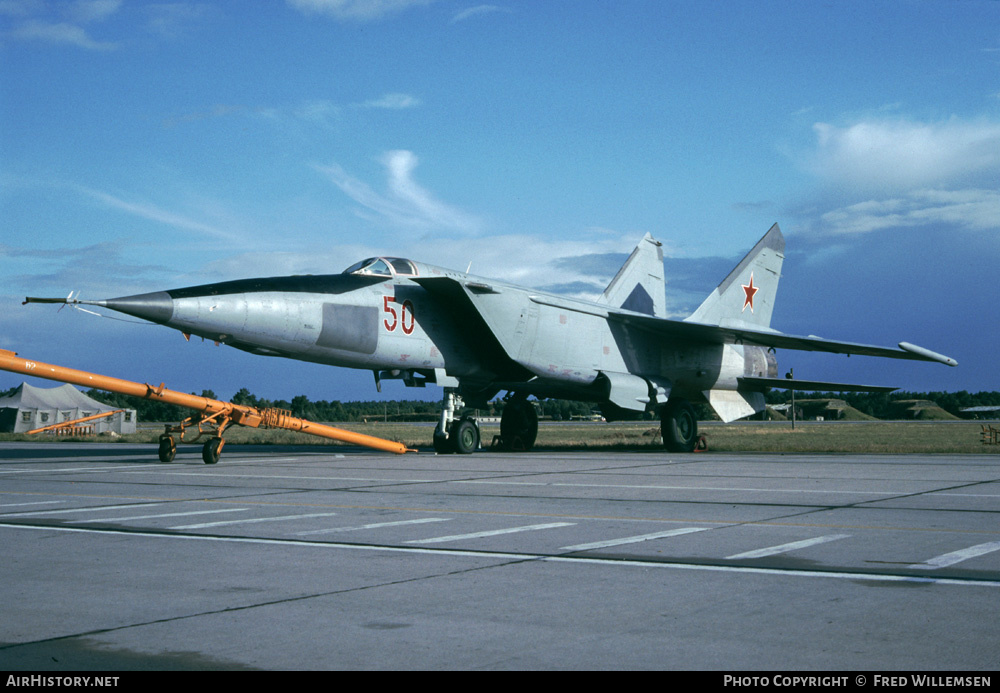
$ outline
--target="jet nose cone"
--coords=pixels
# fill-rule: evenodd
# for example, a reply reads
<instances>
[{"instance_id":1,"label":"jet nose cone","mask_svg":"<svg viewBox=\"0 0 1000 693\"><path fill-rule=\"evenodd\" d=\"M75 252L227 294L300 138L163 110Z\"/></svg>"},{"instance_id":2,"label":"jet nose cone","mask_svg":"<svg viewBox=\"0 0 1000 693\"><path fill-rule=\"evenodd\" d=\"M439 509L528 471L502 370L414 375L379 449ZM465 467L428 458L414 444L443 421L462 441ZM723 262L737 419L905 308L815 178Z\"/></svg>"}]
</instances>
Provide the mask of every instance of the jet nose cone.
<instances>
[{"instance_id":1,"label":"jet nose cone","mask_svg":"<svg viewBox=\"0 0 1000 693\"><path fill-rule=\"evenodd\" d=\"M161 291L111 299L101 302L105 306L113 310L153 322L163 324L169 322L173 314L173 300L169 294Z\"/></svg>"}]
</instances>

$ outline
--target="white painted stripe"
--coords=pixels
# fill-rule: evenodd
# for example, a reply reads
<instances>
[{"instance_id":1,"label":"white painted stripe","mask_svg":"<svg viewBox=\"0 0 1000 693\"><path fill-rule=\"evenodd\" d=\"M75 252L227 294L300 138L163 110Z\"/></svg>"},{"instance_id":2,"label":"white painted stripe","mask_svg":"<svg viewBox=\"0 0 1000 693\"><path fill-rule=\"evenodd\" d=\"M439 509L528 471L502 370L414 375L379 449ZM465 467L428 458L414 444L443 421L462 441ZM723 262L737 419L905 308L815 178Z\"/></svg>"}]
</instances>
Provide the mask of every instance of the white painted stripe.
<instances>
[{"instance_id":1,"label":"white painted stripe","mask_svg":"<svg viewBox=\"0 0 1000 693\"><path fill-rule=\"evenodd\" d=\"M90 507L66 509L42 511L38 511L7 513L0 514L0 516L27 517L32 517L42 515L47 515L104 511L135 508L147 508L162 505L164 503L142 503L138 504L132 504Z\"/></svg>"},{"instance_id":2,"label":"white painted stripe","mask_svg":"<svg viewBox=\"0 0 1000 693\"><path fill-rule=\"evenodd\" d=\"M307 514L284 516L246 519L240 520L234 520L170 527L169 529L175 530L190 529L197 529L230 525L260 523L310 518L315 517L324 517L336 515L336 513L312 513Z\"/></svg>"},{"instance_id":3,"label":"white painted stripe","mask_svg":"<svg viewBox=\"0 0 1000 693\"><path fill-rule=\"evenodd\" d=\"M233 509L224 509L180 512L137 516L106 518L79 520L72 520L71 523L88 523L111 522L151 519L160 518L199 515L247 511L249 508L235 508Z\"/></svg>"},{"instance_id":4,"label":"white painted stripe","mask_svg":"<svg viewBox=\"0 0 1000 693\"><path fill-rule=\"evenodd\" d=\"M39 501L35 502L15 503L8 503L0 504L0 507L12 507L27 506L49 504L55 504L64 503L67 501L57 500L52 501Z\"/></svg>"},{"instance_id":5,"label":"white painted stripe","mask_svg":"<svg viewBox=\"0 0 1000 693\"><path fill-rule=\"evenodd\" d=\"M164 474L172 476L193 476L197 477L216 476L231 479L295 480L310 481L403 484L418 484L455 483L450 479L417 479L327 476L282 475L276 474L256 474L211 472L207 471L189 472L126 470L122 473L151 474Z\"/></svg>"},{"instance_id":6,"label":"white painted stripe","mask_svg":"<svg viewBox=\"0 0 1000 693\"><path fill-rule=\"evenodd\" d=\"M881 496L911 495L915 493L930 493L934 491L902 491L896 490L874 491L856 491L833 489L824 490L820 489L795 489L740 487L717 487L685 486L646 484L641 485L627 484L595 484L552 482L529 482L498 480L457 480L449 483L553 487L655 490L704 491L718 491L744 493L780 493L827 494Z\"/></svg>"},{"instance_id":7,"label":"white painted stripe","mask_svg":"<svg viewBox=\"0 0 1000 693\"><path fill-rule=\"evenodd\" d=\"M96 472L123 471L121 467L116 464L111 466L102 467L64 468L52 467L9 470L0 470L0 474L15 474L38 473L45 473L49 474L69 472ZM155 464L147 464L142 467L159 466ZM123 457L122 460L126 460L130 457Z\"/></svg>"},{"instance_id":8,"label":"white painted stripe","mask_svg":"<svg viewBox=\"0 0 1000 693\"><path fill-rule=\"evenodd\" d=\"M644 542L649 540L682 535L697 532L704 531L710 528L694 527L680 528L654 533L585 544L562 547L560 550L572 552L611 547L621 545Z\"/></svg>"},{"instance_id":9,"label":"white painted stripe","mask_svg":"<svg viewBox=\"0 0 1000 693\"><path fill-rule=\"evenodd\" d=\"M556 523L533 525L510 528L459 535L446 536L417 540L412 540L404 543L411 544L423 544L440 543L488 537L507 534L529 531L534 531L575 525L575 523L562 523Z\"/></svg>"},{"instance_id":10,"label":"white painted stripe","mask_svg":"<svg viewBox=\"0 0 1000 693\"><path fill-rule=\"evenodd\" d=\"M911 568L924 569L937 569L950 566L966 560L980 556L1000 550L1000 541L996 542L988 542L945 554L930 559L922 563L913 564L909 566Z\"/></svg>"},{"instance_id":11,"label":"white painted stripe","mask_svg":"<svg viewBox=\"0 0 1000 693\"><path fill-rule=\"evenodd\" d=\"M298 535L310 535L354 531L408 525L447 521L451 518L424 518L412 520L387 522L370 524L352 527L341 527L306 531L295 533Z\"/></svg>"},{"instance_id":12,"label":"white painted stripe","mask_svg":"<svg viewBox=\"0 0 1000 693\"><path fill-rule=\"evenodd\" d=\"M77 528L62 526L40 526L0 523L1 528L53 532L73 532L93 535L126 536L131 539L143 538L253 544L354 551L365 551L457 557L523 561L534 560L541 562L594 565L608 568L635 567L645 569L665 569L830 579L839 580L928 584L950 586L1000 588L1000 580L955 579L906 576L861 572L835 572L781 569L741 566L728 566L631 560L610 560L582 557L551 556L476 550L456 550L395 546L382 546L285 539L271 539L231 536L208 536L192 534L171 534L103 529Z\"/></svg>"},{"instance_id":13,"label":"white painted stripe","mask_svg":"<svg viewBox=\"0 0 1000 693\"><path fill-rule=\"evenodd\" d=\"M727 560L747 559L758 558L785 553L816 545L849 537L851 535L843 534L833 534L774 546L728 556Z\"/></svg>"}]
</instances>

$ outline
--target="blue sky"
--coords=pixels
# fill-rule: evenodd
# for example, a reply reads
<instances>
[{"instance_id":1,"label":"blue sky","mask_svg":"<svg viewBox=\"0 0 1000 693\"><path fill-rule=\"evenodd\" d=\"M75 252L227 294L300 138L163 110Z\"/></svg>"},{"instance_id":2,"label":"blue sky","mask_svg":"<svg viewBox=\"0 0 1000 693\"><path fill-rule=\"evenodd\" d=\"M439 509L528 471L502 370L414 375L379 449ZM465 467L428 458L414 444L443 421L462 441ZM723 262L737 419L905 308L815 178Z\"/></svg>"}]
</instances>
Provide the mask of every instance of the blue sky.
<instances>
[{"instance_id":1,"label":"blue sky","mask_svg":"<svg viewBox=\"0 0 1000 693\"><path fill-rule=\"evenodd\" d=\"M20 304L25 295L102 298L250 276L336 272L370 254L397 254L532 286L591 296L598 294L646 231L665 243L669 309L677 318L689 314L774 221L786 234L787 254L772 326L785 332L888 345L907 340L956 357L960 367L779 352L779 368L807 378L896 385L911 390L1000 390L995 354L1000 328L1000 3L883 1L789 2L558 1L479 4L457 0L269 0L262 2L144 2L140 0L0 0L0 346L32 358L190 391L208 388L227 398L242 386L269 398L375 399L371 374L252 356L184 338L165 328L108 320L69 309ZM383 398L439 396L386 383ZM0 389L17 385L21 377L0 372Z\"/></svg>"}]
</instances>

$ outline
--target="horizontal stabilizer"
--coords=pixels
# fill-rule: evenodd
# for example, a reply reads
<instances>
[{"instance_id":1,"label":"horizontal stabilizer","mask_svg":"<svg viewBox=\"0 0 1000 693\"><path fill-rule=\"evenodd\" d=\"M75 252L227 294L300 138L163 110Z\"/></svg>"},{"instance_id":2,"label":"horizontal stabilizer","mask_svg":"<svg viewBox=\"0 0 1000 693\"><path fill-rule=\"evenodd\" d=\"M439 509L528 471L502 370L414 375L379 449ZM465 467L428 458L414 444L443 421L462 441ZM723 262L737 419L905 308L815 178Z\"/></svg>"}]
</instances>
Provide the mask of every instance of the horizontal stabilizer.
<instances>
[{"instance_id":1,"label":"horizontal stabilizer","mask_svg":"<svg viewBox=\"0 0 1000 693\"><path fill-rule=\"evenodd\" d=\"M737 378L739 389L754 390L759 390L767 388L805 391L828 392L891 392L897 390L897 387L864 385L776 378L770 378L746 376Z\"/></svg>"},{"instance_id":2,"label":"horizontal stabilizer","mask_svg":"<svg viewBox=\"0 0 1000 693\"><path fill-rule=\"evenodd\" d=\"M609 320L643 329L664 339L685 340L695 342L723 344L728 343L806 351L812 351L910 360L933 361L952 366L958 365L954 359L905 342L900 343L901 349L825 339L819 337L790 335L768 329L758 329L742 326L702 324L688 320L680 321L620 313L609 313Z\"/></svg>"}]
</instances>

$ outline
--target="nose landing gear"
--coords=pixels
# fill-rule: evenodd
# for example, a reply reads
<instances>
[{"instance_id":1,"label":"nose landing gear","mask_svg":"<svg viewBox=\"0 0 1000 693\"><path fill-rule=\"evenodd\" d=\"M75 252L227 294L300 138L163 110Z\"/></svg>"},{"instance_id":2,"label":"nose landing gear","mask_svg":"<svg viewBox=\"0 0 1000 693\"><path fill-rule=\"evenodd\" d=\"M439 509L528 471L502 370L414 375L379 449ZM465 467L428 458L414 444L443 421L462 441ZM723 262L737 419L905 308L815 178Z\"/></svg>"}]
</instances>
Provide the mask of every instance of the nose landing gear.
<instances>
[{"instance_id":1,"label":"nose landing gear","mask_svg":"<svg viewBox=\"0 0 1000 693\"><path fill-rule=\"evenodd\" d=\"M435 451L439 454L469 454L480 448L481 438L478 424L473 417L467 415L456 418L456 413L465 407L461 397L452 388L446 388L443 403L441 417L433 435L433 443Z\"/></svg>"}]
</instances>

